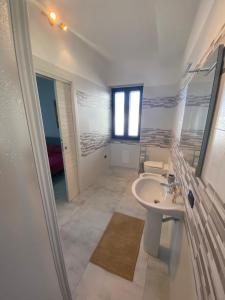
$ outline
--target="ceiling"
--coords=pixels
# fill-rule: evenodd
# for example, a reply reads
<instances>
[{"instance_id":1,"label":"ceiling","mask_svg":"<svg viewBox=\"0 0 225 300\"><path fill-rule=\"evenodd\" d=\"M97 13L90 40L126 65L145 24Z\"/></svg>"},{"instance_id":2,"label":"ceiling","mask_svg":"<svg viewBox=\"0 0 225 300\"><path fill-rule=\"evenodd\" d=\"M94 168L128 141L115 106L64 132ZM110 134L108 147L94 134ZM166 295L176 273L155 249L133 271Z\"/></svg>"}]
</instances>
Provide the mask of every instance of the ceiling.
<instances>
[{"instance_id":1,"label":"ceiling","mask_svg":"<svg viewBox=\"0 0 225 300\"><path fill-rule=\"evenodd\" d=\"M58 13L62 20L66 22L71 30L78 35L90 45L106 57L118 61L127 61L136 60L143 61L157 57L164 63L168 60L175 59L179 55L183 54L200 0L101 0L39 0L38 3L43 6L46 10L53 9Z\"/></svg>"}]
</instances>

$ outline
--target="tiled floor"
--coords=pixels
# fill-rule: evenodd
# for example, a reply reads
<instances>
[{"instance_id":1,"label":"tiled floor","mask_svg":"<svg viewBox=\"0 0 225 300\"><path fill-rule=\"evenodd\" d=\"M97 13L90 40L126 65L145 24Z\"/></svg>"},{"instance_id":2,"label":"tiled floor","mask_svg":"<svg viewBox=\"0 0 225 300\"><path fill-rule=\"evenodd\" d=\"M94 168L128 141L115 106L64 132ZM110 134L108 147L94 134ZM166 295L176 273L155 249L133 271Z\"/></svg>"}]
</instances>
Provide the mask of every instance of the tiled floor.
<instances>
[{"instance_id":1,"label":"tiled floor","mask_svg":"<svg viewBox=\"0 0 225 300\"><path fill-rule=\"evenodd\" d=\"M110 273L89 262L90 257L98 243L114 211L121 212L125 214L138 217L144 219L145 215L145 211L136 201L132 195L131 188L131 184L137 176L137 172L129 169L111 168L106 174L97 180L97 182L79 195L75 203L68 203L61 201L57 202L57 209L64 254L70 286L73 298L79 300L118 300L122 299L137 300L156 300L167 299L169 285L168 270L168 253L167 248L169 241L169 230L166 224L163 227L161 243L166 247L161 247L161 259L155 259L147 255L141 246L136 267L133 283L120 277Z\"/></svg>"}]
</instances>

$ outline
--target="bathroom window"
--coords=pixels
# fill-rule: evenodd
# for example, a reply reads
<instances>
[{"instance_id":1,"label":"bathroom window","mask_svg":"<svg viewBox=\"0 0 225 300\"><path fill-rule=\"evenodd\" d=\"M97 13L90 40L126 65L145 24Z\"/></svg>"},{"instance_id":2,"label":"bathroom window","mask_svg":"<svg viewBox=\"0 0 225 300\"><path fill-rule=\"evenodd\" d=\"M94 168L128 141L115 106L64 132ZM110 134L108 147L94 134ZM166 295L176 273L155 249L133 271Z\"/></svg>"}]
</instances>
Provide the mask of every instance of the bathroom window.
<instances>
[{"instance_id":1,"label":"bathroom window","mask_svg":"<svg viewBox=\"0 0 225 300\"><path fill-rule=\"evenodd\" d=\"M136 86L134 87L128 87L112 88L112 137L118 139L122 139L139 140L140 136L140 129L141 107L143 87L141 86Z\"/></svg>"}]
</instances>

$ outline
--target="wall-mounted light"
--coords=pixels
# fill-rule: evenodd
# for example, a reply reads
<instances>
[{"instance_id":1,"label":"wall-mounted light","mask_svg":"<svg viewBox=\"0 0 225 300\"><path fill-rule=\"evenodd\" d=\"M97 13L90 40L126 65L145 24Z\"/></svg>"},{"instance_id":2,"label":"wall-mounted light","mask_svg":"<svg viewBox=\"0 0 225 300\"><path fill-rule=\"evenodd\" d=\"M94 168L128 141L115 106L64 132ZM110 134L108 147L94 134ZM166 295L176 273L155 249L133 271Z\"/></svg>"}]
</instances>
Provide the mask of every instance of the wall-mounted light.
<instances>
[{"instance_id":1,"label":"wall-mounted light","mask_svg":"<svg viewBox=\"0 0 225 300\"><path fill-rule=\"evenodd\" d=\"M49 23L53 26L57 25L58 26L59 26L61 30L66 31L68 30L68 26L60 20L54 11L50 11L46 16L48 17Z\"/></svg>"},{"instance_id":2,"label":"wall-mounted light","mask_svg":"<svg viewBox=\"0 0 225 300\"><path fill-rule=\"evenodd\" d=\"M51 11L49 14L48 18L51 25L55 25L57 20L57 17L55 12Z\"/></svg>"},{"instance_id":3,"label":"wall-mounted light","mask_svg":"<svg viewBox=\"0 0 225 300\"><path fill-rule=\"evenodd\" d=\"M63 24L65 23L60 23L60 27L63 31L67 31L68 28L67 25Z\"/></svg>"}]
</instances>

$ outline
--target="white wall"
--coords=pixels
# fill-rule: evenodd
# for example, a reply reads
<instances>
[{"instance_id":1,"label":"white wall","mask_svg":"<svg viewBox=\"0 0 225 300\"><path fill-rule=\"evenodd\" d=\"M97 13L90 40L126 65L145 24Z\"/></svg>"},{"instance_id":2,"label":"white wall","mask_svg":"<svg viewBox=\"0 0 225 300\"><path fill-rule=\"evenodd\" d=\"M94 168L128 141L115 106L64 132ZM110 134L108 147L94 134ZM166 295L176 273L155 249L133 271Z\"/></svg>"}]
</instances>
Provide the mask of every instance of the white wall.
<instances>
[{"instance_id":1,"label":"white wall","mask_svg":"<svg viewBox=\"0 0 225 300\"><path fill-rule=\"evenodd\" d=\"M137 61L133 60L125 63L120 61L121 62L112 62L109 69L108 79L107 82L109 86L113 86L133 84L137 84L141 83L149 87L153 87L166 86L172 86L178 83L178 79L180 75L180 62L175 67L170 65L162 64L158 60L153 59L153 61L147 61L145 60L141 61Z\"/></svg>"},{"instance_id":2,"label":"white wall","mask_svg":"<svg viewBox=\"0 0 225 300\"><path fill-rule=\"evenodd\" d=\"M116 141L111 143L110 147L111 153L111 165L114 166L124 167L128 168L132 168L138 170L139 166L140 150L140 144L127 141L121 142L116 142Z\"/></svg>"},{"instance_id":3,"label":"white wall","mask_svg":"<svg viewBox=\"0 0 225 300\"><path fill-rule=\"evenodd\" d=\"M169 108L163 107L163 103L156 107L155 108L149 107L143 107L142 110L142 114L141 127L144 128L155 128L171 130L173 127L173 120L175 112L175 111L174 107ZM170 97L175 97L177 93L177 85L172 85L170 86L163 86L153 87L145 86L144 89L143 97L147 99L156 99L161 98L162 100L167 98Z\"/></svg>"},{"instance_id":4,"label":"white wall","mask_svg":"<svg viewBox=\"0 0 225 300\"><path fill-rule=\"evenodd\" d=\"M110 163L110 145L109 145L111 134L110 130L111 126L110 99L109 89L100 87L87 80L75 76L74 81L75 95L77 110L77 116L80 145L79 154L79 167L80 189L82 190L94 182L98 176L108 168Z\"/></svg>"},{"instance_id":5,"label":"white wall","mask_svg":"<svg viewBox=\"0 0 225 300\"><path fill-rule=\"evenodd\" d=\"M76 121L77 135L76 139L78 144L78 157L79 175L80 189L82 190L94 182L99 175L107 169L109 165L110 155L109 146L102 147L91 153L86 156L82 156L81 149L81 138L83 133L99 134L99 128L103 126L103 131L108 127L107 118L109 119L109 115L105 115L99 106L94 108L91 104L84 107L78 105L77 100L77 90L84 92L88 95L90 101L96 102L96 98L100 99L104 98L105 102L109 101L110 94L106 84L106 74L108 70L108 61L91 48L81 40L69 31L65 33L57 27L50 26L47 18L34 3L29 2L29 20L32 48L32 52L34 56L35 64L41 69L51 70L51 73L62 73L61 78L69 79L72 83L73 89L73 99L75 108L77 112L76 117ZM94 138L94 144L97 144L98 141ZM90 143L93 141L90 137ZM106 159L103 157L107 155Z\"/></svg>"},{"instance_id":6,"label":"white wall","mask_svg":"<svg viewBox=\"0 0 225 300\"><path fill-rule=\"evenodd\" d=\"M108 61L77 37L68 30L67 32L60 30L58 26L50 26L47 18L33 2L29 1L29 19L31 35L32 50L34 55L67 71L94 82L100 85L105 85L108 68Z\"/></svg>"},{"instance_id":7,"label":"white wall","mask_svg":"<svg viewBox=\"0 0 225 300\"><path fill-rule=\"evenodd\" d=\"M53 259L50 244L42 203L42 197L40 191L34 157L32 149L19 79L12 34L10 26L10 21L8 5L8 1L4 0L0 0L0 38L1 42L0 53L0 66L1 70L0 79L0 118L1 122L0 141L0 185L1 195L0 224L1 230L0 239L1 251L0 249L1 261L0 299L9 300L13 299L34 300L46 299L51 300L62 300L60 289Z\"/></svg>"}]
</instances>

